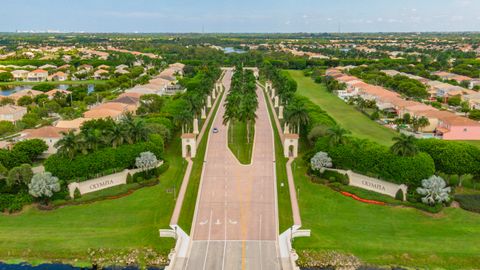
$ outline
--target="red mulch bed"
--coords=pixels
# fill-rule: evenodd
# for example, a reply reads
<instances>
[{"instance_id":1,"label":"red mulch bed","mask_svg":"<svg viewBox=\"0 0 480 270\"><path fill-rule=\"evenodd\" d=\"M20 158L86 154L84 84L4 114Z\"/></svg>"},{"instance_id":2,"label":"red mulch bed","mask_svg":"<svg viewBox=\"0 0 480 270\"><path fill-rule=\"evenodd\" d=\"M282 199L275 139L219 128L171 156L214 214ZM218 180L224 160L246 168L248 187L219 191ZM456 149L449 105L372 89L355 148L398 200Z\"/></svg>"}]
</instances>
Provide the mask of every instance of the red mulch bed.
<instances>
[{"instance_id":1,"label":"red mulch bed","mask_svg":"<svg viewBox=\"0 0 480 270\"><path fill-rule=\"evenodd\" d=\"M350 192L341 191L340 193L345 196L350 197L358 201L370 204L381 205L386 205L386 203L378 201L373 200L363 199L359 197L354 194L348 193Z\"/></svg>"}]
</instances>

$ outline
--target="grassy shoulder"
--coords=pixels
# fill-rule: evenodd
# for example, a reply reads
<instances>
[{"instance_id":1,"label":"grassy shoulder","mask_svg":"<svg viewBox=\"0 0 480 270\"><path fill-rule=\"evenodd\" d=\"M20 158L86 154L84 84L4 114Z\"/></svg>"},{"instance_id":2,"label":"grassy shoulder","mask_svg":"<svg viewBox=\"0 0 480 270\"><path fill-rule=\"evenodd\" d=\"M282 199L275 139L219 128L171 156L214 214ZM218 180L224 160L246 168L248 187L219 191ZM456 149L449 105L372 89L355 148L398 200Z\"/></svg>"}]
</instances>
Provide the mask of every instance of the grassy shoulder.
<instances>
[{"instance_id":1,"label":"grassy shoulder","mask_svg":"<svg viewBox=\"0 0 480 270\"><path fill-rule=\"evenodd\" d=\"M186 162L181 158L180 138L175 138L165 152L165 159L169 161L170 165L169 169L160 176L158 185L142 188L125 197L74 206L68 206L49 211L40 211L34 207L30 207L21 213L13 215L0 215L0 259L5 260L19 260L31 262L38 262L59 261L71 263L88 262L89 257L88 249L108 249L118 253L128 250L150 248L166 256L174 244L173 239L159 238L158 229L163 228L168 228L170 217L174 207L174 200L173 187L180 187L186 166Z\"/></svg>"},{"instance_id":2,"label":"grassy shoulder","mask_svg":"<svg viewBox=\"0 0 480 270\"><path fill-rule=\"evenodd\" d=\"M267 106L274 134L275 150L276 183L277 187L277 195L279 226L279 232L282 233L293 225L293 217L289 189L289 185L287 177L286 168L286 163L288 159L284 157L283 146L276 126L274 123L274 118L273 113L271 107L267 101Z\"/></svg>"},{"instance_id":3,"label":"grassy shoulder","mask_svg":"<svg viewBox=\"0 0 480 270\"><path fill-rule=\"evenodd\" d=\"M239 161L240 163L245 165L251 163L252 153L253 152L254 136L255 130L253 126L251 127L249 136L248 137L247 126L245 122L237 121L233 121L229 124L228 133L228 146L229 148Z\"/></svg>"},{"instance_id":4,"label":"grassy shoulder","mask_svg":"<svg viewBox=\"0 0 480 270\"><path fill-rule=\"evenodd\" d=\"M384 127L372 120L362 113L344 102L336 96L328 91L324 85L315 83L310 77L305 77L302 71L290 70L288 72L297 83L298 87L297 93L308 98L323 109L341 125L351 131L353 135L359 138L372 140L381 144L389 146L393 143L392 138L396 136L397 132L388 128Z\"/></svg>"},{"instance_id":5,"label":"grassy shoulder","mask_svg":"<svg viewBox=\"0 0 480 270\"><path fill-rule=\"evenodd\" d=\"M10 86L29 85L47 84L54 85L69 85L90 84L104 84L110 82L107 80L68 80L64 81L50 81L34 82L20 81L4 82L0 82L0 86Z\"/></svg>"},{"instance_id":6,"label":"grassy shoulder","mask_svg":"<svg viewBox=\"0 0 480 270\"><path fill-rule=\"evenodd\" d=\"M190 176L189 183L185 195L179 219L178 224L186 233L190 233L192 223L195 210L195 207L200 185L201 177L205 156L208 137L211 130L214 118L217 112L221 102L218 102L214 109L212 116L209 122L207 123L206 132L203 137L197 148L196 156L193 160L193 164L192 171ZM224 92L218 98L222 99Z\"/></svg>"},{"instance_id":7,"label":"grassy shoulder","mask_svg":"<svg viewBox=\"0 0 480 270\"><path fill-rule=\"evenodd\" d=\"M448 208L437 214L429 214L412 208L400 207L371 205L356 201L339 193L324 185L311 182L307 174L307 165L300 156L293 164L293 168L296 184L299 190L298 196L303 226L312 230L312 236L308 238L299 238L294 240L294 247L298 250L309 250L319 252L331 250L353 254L359 258L365 263L380 265L398 265L410 267L453 269L471 269L477 267L480 259L480 215L455 208Z\"/></svg>"}]
</instances>

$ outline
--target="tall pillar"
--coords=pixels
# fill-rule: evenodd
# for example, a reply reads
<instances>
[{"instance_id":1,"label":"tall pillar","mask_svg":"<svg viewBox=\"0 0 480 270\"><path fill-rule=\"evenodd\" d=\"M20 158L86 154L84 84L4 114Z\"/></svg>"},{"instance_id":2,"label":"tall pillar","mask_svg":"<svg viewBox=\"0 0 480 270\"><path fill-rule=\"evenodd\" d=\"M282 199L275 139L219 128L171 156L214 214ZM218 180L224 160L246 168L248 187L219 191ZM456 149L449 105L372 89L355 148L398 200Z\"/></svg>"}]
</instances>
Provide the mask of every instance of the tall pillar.
<instances>
[{"instance_id":1,"label":"tall pillar","mask_svg":"<svg viewBox=\"0 0 480 270\"><path fill-rule=\"evenodd\" d=\"M207 108L211 108L212 106L211 96L209 96L211 95L207 96Z\"/></svg>"},{"instance_id":2,"label":"tall pillar","mask_svg":"<svg viewBox=\"0 0 480 270\"><path fill-rule=\"evenodd\" d=\"M286 123L284 123L284 132L282 133L287 134L291 133L290 132L290 128L288 124Z\"/></svg>"},{"instance_id":3,"label":"tall pillar","mask_svg":"<svg viewBox=\"0 0 480 270\"><path fill-rule=\"evenodd\" d=\"M212 97L215 101L216 97L216 91L215 87L212 91Z\"/></svg>"},{"instance_id":4,"label":"tall pillar","mask_svg":"<svg viewBox=\"0 0 480 270\"><path fill-rule=\"evenodd\" d=\"M193 134L198 135L199 133L199 126L198 119L196 118L194 118L193 123Z\"/></svg>"},{"instance_id":5,"label":"tall pillar","mask_svg":"<svg viewBox=\"0 0 480 270\"><path fill-rule=\"evenodd\" d=\"M204 106L201 110L201 119L206 119L206 109Z\"/></svg>"},{"instance_id":6,"label":"tall pillar","mask_svg":"<svg viewBox=\"0 0 480 270\"><path fill-rule=\"evenodd\" d=\"M275 96L274 101L274 105L276 109L279 105L279 97L277 96Z\"/></svg>"},{"instance_id":7,"label":"tall pillar","mask_svg":"<svg viewBox=\"0 0 480 270\"><path fill-rule=\"evenodd\" d=\"M270 98L274 98L275 96L275 89L273 88L271 88L271 94Z\"/></svg>"},{"instance_id":8,"label":"tall pillar","mask_svg":"<svg viewBox=\"0 0 480 270\"><path fill-rule=\"evenodd\" d=\"M282 106L279 106L279 110L278 117L279 119L283 119L283 116L284 106L280 105Z\"/></svg>"}]
</instances>

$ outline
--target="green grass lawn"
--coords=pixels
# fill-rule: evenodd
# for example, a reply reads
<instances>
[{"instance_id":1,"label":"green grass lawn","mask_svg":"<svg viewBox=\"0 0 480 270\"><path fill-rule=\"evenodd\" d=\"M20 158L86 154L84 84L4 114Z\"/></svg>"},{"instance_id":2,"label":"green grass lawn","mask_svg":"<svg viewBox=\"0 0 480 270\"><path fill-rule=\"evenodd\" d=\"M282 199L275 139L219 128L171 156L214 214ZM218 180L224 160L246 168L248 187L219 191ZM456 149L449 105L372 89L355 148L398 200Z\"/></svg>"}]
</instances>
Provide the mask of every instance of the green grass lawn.
<instances>
[{"instance_id":1,"label":"green grass lawn","mask_svg":"<svg viewBox=\"0 0 480 270\"><path fill-rule=\"evenodd\" d=\"M198 145L196 156L193 160L194 164L193 165L192 170L182 206L181 212L179 217L178 224L188 235L190 232L192 223L195 210L196 201L199 190L202 171L205 155L208 135L211 130L214 118L213 116L216 114L220 104L219 101L214 109L213 114L209 122L202 140ZM223 93L217 98L222 98L224 93Z\"/></svg>"},{"instance_id":2,"label":"green grass lawn","mask_svg":"<svg viewBox=\"0 0 480 270\"><path fill-rule=\"evenodd\" d=\"M229 148L239 161L242 164L250 164L252 156L254 139L254 128L252 125L249 136L247 134L247 126L245 122L237 121L233 121L229 124L228 135L228 146Z\"/></svg>"},{"instance_id":3,"label":"green grass lawn","mask_svg":"<svg viewBox=\"0 0 480 270\"><path fill-rule=\"evenodd\" d=\"M305 77L302 71L289 70L288 72L298 84L298 88L297 93L308 98L313 102L318 105L339 123L343 127L351 131L354 136L365 139L370 139L387 146L392 144L392 138L397 135L397 132L388 128L384 127L372 120L352 106L347 104L332 93L329 93L324 85L315 83L310 77Z\"/></svg>"},{"instance_id":4,"label":"green grass lawn","mask_svg":"<svg viewBox=\"0 0 480 270\"><path fill-rule=\"evenodd\" d=\"M18 81L8 82L0 82L0 86L8 86L13 85L11 86L28 85L46 84L59 85L68 85L89 84L104 84L108 82L108 80L69 80L65 81L55 81L35 82Z\"/></svg>"},{"instance_id":5,"label":"green grass lawn","mask_svg":"<svg viewBox=\"0 0 480 270\"><path fill-rule=\"evenodd\" d=\"M312 230L311 238L299 238L295 239L294 245L297 250L314 250L318 251L333 250L354 254L364 262L379 265L398 265L431 269L471 269L478 268L480 264L480 215L459 209L448 208L435 215L428 214L412 208L369 205L344 196L323 185L312 183L306 175L306 163L299 157L294 164L294 171L296 184L299 188L299 198L303 227Z\"/></svg>"},{"instance_id":6,"label":"green grass lawn","mask_svg":"<svg viewBox=\"0 0 480 270\"><path fill-rule=\"evenodd\" d=\"M267 106L274 133L275 151L275 159L277 187L277 197L279 221L279 232L282 233L293 225L293 220L289 189L289 185L287 177L286 168L286 163L288 159L284 157L282 142L278 133L278 130L275 124L273 115L271 107L270 107L267 102Z\"/></svg>"},{"instance_id":7,"label":"green grass lawn","mask_svg":"<svg viewBox=\"0 0 480 270\"><path fill-rule=\"evenodd\" d=\"M173 239L160 238L158 230L162 228L168 228L169 222L174 205L174 195L171 191L174 186L179 189L186 166L186 162L181 157L180 139L176 138L166 151L165 156L170 162L170 168L160 176L160 182L157 186L143 188L136 191L132 194L122 198L75 206L68 206L50 211L41 211L31 207L18 214L12 215L0 215L0 258L4 260L43 261L60 260L73 263L75 259L85 262L87 258L87 249L92 248L107 248L115 250L124 250L147 247L152 248L166 255L174 244Z\"/></svg>"}]
</instances>

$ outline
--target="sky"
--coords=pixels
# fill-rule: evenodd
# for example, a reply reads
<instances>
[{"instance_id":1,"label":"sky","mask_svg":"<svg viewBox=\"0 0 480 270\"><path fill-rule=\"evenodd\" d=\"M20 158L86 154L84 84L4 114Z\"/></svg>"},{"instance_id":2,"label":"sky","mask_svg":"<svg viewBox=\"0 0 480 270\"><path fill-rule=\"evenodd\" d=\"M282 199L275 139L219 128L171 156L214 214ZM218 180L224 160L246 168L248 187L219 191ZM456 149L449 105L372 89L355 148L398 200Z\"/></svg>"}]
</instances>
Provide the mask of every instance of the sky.
<instances>
[{"instance_id":1,"label":"sky","mask_svg":"<svg viewBox=\"0 0 480 270\"><path fill-rule=\"evenodd\" d=\"M467 31L480 31L480 0L234 0L53 0L0 0L0 32L55 30L65 32L211 32L243 33L280 32L339 32L379 32Z\"/></svg>"}]
</instances>

